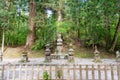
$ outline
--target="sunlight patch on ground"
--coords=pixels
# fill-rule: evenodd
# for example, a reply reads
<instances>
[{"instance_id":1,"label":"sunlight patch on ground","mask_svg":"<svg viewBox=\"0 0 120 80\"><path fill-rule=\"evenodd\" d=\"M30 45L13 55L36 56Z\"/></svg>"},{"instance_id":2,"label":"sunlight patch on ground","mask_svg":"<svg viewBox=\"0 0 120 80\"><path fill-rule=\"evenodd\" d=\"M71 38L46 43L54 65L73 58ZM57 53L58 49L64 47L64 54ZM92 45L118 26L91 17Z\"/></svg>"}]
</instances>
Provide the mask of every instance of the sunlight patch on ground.
<instances>
[{"instance_id":1,"label":"sunlight patch on ground","mask_svg":"<svg viewBox=\"0 0 120 80\"><path fill-rule=\"evenodd\" d=\"M4 58L20 58L21 56L22 51L23 53L23 48L19 47L15 48L7 48L3 55ZM28 57L31 58L37 58L45 56L44 55L44 51L42 50L40 51L32 51L32 53L28 53Z\"/></svg>"}]
</instances>

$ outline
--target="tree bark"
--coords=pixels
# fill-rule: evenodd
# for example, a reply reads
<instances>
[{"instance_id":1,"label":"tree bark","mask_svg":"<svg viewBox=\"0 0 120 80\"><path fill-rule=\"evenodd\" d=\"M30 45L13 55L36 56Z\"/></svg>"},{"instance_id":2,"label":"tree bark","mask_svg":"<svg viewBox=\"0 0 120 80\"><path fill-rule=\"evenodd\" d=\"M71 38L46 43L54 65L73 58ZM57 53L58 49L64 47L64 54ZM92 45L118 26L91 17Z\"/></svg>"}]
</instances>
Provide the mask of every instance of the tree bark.
<instances>
[{"instance_id":1,"label":"tree bark","mask_svg":"<svg viewBox=\"0 0 120 80\"><path fill-rule=\"evenodd\" d=\"M114 51L115 47L117 43L118 37L120 30L120 16L118 22L115 33L113 38L112 45L109 51Z\"/></svg>"},{"instance_id":2,"label":"tree bark","mask_svg":"<svg viewBox=\"0 0 120 80\"><path fill-rule=\"evenodd\" d=\"M62 20L62 12L59 8L58 13L58 22L61 22Z\"/></svg>"},{"instance_id":3,"label":"tree bark","mask_svg":"<svg viewBox=\"0 0 120 80\"><path fill-rule=\"evenodd\" d=\"M58 2L59 6L57 11L58 19L57 18L58 23L58 27L60 27L60 22L62 22L62 11L63 5L62 4L62 0L61 0L59 1Z\"/></svg>"},{"instance_id":4,"label":"tree bark","mask_svg":"<svg viewBox=\"0 0 120 80\"><path fill-rule=\"evenodd\" d=\"M30 30L28 35L27 38L25 47L27 48L31 48L35 41L36 37L36 26L35 22L36 8L36 4L34 0L31 0L30 3L30 7L29 20L29 30Z\"/></svg>"},{"instance_id":5,"label":"tree bark","mask_svg":"<svg viewBox=\"0 0 120 80\"><path fill-rule=\"evenodd\" d=\"M2 50L2 54L3 56L4 48L4 31L3 29L2 41L2 47L1 52Z\"/></svg>"}]
</instances>

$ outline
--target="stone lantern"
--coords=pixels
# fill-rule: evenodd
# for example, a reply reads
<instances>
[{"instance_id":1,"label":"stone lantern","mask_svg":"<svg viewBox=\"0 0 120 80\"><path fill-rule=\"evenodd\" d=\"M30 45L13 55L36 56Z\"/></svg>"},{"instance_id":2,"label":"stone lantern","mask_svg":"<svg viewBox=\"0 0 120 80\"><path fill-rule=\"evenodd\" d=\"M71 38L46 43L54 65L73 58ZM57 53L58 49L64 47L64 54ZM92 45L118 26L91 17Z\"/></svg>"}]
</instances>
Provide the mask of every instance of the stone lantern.
<instances>
[{"instance_id":1,"label":"stone lantern","mask_svg":"<svg viewBox=\"0 0 120 80\"><path fill-rule=\"evenodd\" d=\"M21 61L19 62L29 62L27 52L25 51L23 51L21 57Z\"/></svg>"},{"instance_id":2,"label":"stone lantern","mask_svg":"<svg viewBox=\"0 0 120 80\"><path fill-rule=\"evenodd\" d=\"M72 47L72 44L70 44L68 52L69 57L68 58L69 62L75 61L74 60L74 51Z\"/></svg>"},{"instance_id":3,"label":"stone lantern","mask_svg":"<svg viewBox=\"0 0 120 80\"><path fill-rule=\"evenodd\" d=\"M51 51L49 48L49 44L46 45L45 54L45 62L50 62L51 60L51 59L50 55Z\"/></svg>"},{"instance_id":4,"label":"stone lantern","mask_svg":"<svg viewBox=\"0 0 120 80\"><path fill-rule=\"evenodd\" d=\"M3 58L2 51L0 51L0 62L2 62Z\"/></svg>"},{"instance_id":5,"label":"stone lantern","mask_svg":"<svg viewBox=\"0 0 120 80\"><path fill-rule=\"evenodd\" d=\"M93 61L97 63L98 62L102 62L100 58L100 53L97 49L97 46L95 46L94 56L94 60Z\"/></svg>"},{"instance_id":6,"label":"stone lantern","mask_svg":"<svg viewBox=\"0 0 120 80\"><path fill-rule=\"evenodd\" d=\"M120 62L120 52L118 51L116 51L116 62Z\"/></svg>"}]
</instances>

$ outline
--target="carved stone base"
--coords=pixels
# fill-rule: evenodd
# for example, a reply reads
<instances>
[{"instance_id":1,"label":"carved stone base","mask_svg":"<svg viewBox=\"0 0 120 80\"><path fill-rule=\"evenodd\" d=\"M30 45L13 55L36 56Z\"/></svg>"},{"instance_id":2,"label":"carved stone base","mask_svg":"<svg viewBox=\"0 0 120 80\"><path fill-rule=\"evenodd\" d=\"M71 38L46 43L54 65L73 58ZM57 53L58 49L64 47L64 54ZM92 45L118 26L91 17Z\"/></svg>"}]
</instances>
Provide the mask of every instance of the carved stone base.
<instances>
[{"instance_id":1,"label":"carved stone base","mask_svg":"<svg viewBox=\"0 0 120 80\"><path fill-rule=\"evenodd\" d=\"M93 60L93 62L97 63L101 63L102 62L99 58L99 60Z\"/></svg>"},{"instance_id":2,"label":"carved stone base","mask_svg":"<svg viewBox=\"0 0 120 80\"><path fill-rule=\"evenodd\" d=\"M99 58L101 57L95 57L93 61L93 62L98 63L98 62L102 62L103 61Z\"/></svg>"},{"instance_id":3,"label":"carved stone base","mask_svg":"<svg viewBox=\"0 0 120 80\"><path fill-rule=\"evenodd\" d=\"M45 62L51 62L51 57L50 56L46 56L45 59L44 63Z\"/></svg>"},{"instance_id":4,"label":"carved stone base","mask_svg":"<svg viewBox=\"0 0 120 80\"><path fill-rule=\"evenodd\" d=\"M69 56L68 61L69 62L74 62L74 56Z\"/></svg>"},{"instance_id":5,"label":"carved stone base","mask_svg":"<svg viewBox=\"0 0 120 80\"><path fill-rule=\"evenodd\" d=\"M21 58L20 62L29 62L27 52L23 52Z\"/></svg>"},{"instance_id":6,"label":"carved stone base","mask_svg":"<svg viewBox=\"0 0 120 80\"><path fill-rule=\"evenodd\" d=\"M57 60L62 59L68 59L68 54L51 54L51 59L59 59Z\"/></svg>"},{"instance_id":7,"label":"carved stone base","mask_svg":"<svg viewBox=\"0 0 120 80\"><path fill-rule=\"evenodd\" d=\"M116 57L116 62L120 62L120 55L117 59Z\"/></svg>"}]
</instances>

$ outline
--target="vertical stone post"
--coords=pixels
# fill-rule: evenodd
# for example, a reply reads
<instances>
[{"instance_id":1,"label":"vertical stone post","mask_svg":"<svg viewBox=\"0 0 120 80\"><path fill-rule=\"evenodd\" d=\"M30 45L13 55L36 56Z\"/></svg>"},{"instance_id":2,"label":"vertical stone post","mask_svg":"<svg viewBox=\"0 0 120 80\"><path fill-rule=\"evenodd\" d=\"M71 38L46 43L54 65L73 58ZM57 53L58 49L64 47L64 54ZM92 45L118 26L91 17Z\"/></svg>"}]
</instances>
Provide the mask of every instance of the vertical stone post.
<instances>
[{"instance_id":1,"label":"vertical stone post","mask_svg":"<svg viewBox=\"0 0 120 80\"><path fill-rule=\"evenodd\" d=\"M51 61L51 57L50 54L51 50L49 48L49 44L46 45L45 56L45 62L50 62Z\"/></svg>"}]
</instances>

